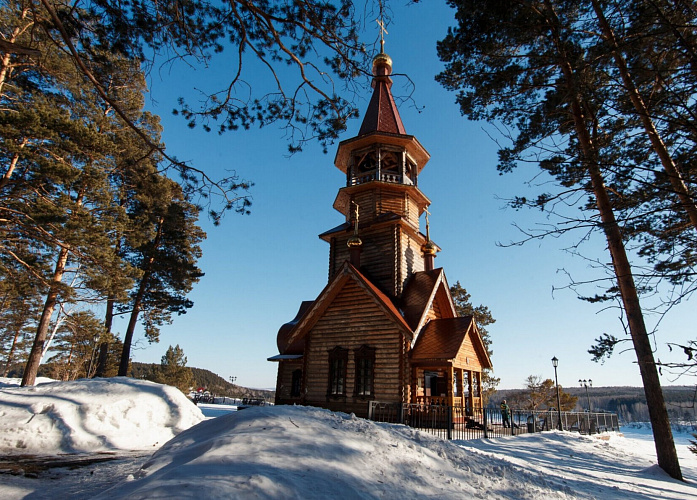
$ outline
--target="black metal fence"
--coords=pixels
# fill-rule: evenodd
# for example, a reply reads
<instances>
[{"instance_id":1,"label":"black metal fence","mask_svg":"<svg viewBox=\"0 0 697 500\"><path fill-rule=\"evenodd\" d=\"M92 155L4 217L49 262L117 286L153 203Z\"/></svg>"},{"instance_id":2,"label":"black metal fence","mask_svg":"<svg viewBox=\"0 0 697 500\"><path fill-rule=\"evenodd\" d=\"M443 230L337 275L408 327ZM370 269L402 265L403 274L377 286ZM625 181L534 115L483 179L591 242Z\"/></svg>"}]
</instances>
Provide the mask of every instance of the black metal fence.
<instances>
[{"instance_id":1,"label":"black metal fence","mask_svg":"<svg viewBox=\"0 0 697 500\"><path fill-rule=\"evenodd\" d=\"M400 423L429 432L445 439L463 440L500 437L546 431L560 428L564 430L590 434L619 430L619 420L617 413L593 412L559 412L555 410L537 411L513 410L507 426L499 409L488 408L471 410L460 407L433 405L389 403L372 401L369 407L369 419L380 422Z\"/></svg>"}]
</instances>

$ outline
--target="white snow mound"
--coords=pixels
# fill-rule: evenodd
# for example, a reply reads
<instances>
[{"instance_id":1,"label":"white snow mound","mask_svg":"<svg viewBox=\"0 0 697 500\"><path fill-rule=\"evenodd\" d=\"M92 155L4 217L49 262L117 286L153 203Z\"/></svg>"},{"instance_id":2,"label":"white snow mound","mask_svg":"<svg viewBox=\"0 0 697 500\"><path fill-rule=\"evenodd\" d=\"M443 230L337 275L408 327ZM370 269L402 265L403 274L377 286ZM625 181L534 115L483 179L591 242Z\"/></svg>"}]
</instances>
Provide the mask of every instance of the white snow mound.
<instances>
[{"instance_id":1,"label":"white snow mound","mask_svg":"<svg viewBox=\"0 0 697 500\"><path fill-rule=\"evenodd\" d=\"M578 498L570 488L547 481L544 477L526 472L500 458L488 457L404 426L376 423L345 414L310 407L274 406L251 408L204 422L180 434L157 451L132 480L120 484L96 497L104 499L195 498L218 499L318 499L335 498L348 499L463 498L510 499L512 491L518 499L560 498L571 499Z\"/></svg>"},{"instance_id":2,"label":"white snow mound","mask_svg":"<svg viewBox=\"0 0 697 500\"><path fill-rule=\"evenodd\" d=\"M203 420L202 412L176 388L147 381L121 377L114 378L42 383L32 387L19 387L4 378L0 384L0 454L33 454L86 453L99 451L155 449L176 435Z\"/></svg>"}]
</instances>

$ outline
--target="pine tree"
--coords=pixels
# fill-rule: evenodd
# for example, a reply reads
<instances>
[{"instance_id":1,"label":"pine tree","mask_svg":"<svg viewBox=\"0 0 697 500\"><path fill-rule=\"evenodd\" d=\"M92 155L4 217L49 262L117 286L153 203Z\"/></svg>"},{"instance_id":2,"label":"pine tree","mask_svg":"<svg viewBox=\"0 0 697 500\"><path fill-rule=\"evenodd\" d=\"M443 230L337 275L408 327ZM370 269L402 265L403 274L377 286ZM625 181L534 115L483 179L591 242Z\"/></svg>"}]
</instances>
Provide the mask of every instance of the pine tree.
<instances>
[{"instance_id":1,"label":"pine tree","mask_svg":"<svg viewBox=\"0 0 697 500\"><path fill-rule=\"evenodd\" d=\"M168 156L162 144L152 141L148 134L125 114L101 77L92 70L103 63L102 54L116 54L127 59L141 61L145 68L151 69L164 58L170 65L180 61L204 71L212 57L224 51L230 51L231 81L220 88L208 89L200 107L180 100L177 111L193 127L200 124L206 131L215 128L220 132L259 125L278 124L288 131L290 151L299 151L307 141L318 139L326 147L346 126L346 120L359 115L351 101L338 94L336 89L342 88L349 94L355 87L355 79L367 66L367 52L358 39L361 21L351 1L328 2L313 0L272 2L244 0L218 3L185 1L143 2L132 3L126 8L117 0L83 1L68 5L56 0L30 0L26 16L34 30L46 32L68 53L101 100L111 106L124 122L138 134L141 140L164 155L172 167L180 171L188 187L204 193L214 189L223 199L223 206L209 211L216 221L226 209L246 212L249 201L243 191L250 185L234 176L220 180L211 179L206 172ZM204 90L211 82L205 80L196 86ZM22 4L12 4L17 10Z\"/></svg>"},{"instance_id":2,"label":"pine tree","mask_svg":"<svg viewBox=\"0 0 697 500\"><path fill-rule=\"evenodd\" d=\"M103 325L99 319L90 311L78 311L71 314L60 326L51 348L52 355L48 361L53 364L54 372L53 377L59 380L74 380L78 378L90 378L96 368L98 341L102 333Z\"/></svg>"},{"instance_id":3,"label":"pine tree","mask_svg":"<svg viewBox=\"0 0 697 500\"><path fill-rule=\"evenodd\" d=\"M583 7L569 0L532 0L523 2L452 0L459 23L439 45L439 55L447 63L446 70L437 77L449 89L458 91L457 101L463 113L472 119L499 120L515 131L512 147L500 149L500 171L509 171L521 161L535 161L559 182L559 191L541 195L530 204L553 212L560 205L567 203L580 204L584 210L596 212L585 220L566 219L563 228L551 230L551 234L563 233L574 227L597 228L605 238L612 261L616 291L622 302L649 405L659 465L674 478L682 477L650 341L643 316L637 288L624 242L626 237L615 210L627 184L633 187L634 179L615 175L617 164L631 162L632 155L623 156L619 145L626 144L622 119L611 105L617 102L614 86L607 71L610 58L605 46L597 39L589 40L589 23L597 21ZM528 205L526 198L518 198L514 206Z\"/></svg>"},{"instance_id":4,"label":"pine tree","mask_svg":"<svg viewBox=\"0 0 697 500\"><path fill-rule=\"evenodd\" d=\"M114 140L123 126L95 95L94 90L75 69L72 59L44 33L26 29L27 18L6 6L0 12L3 23L18 32L15 42L40 48L41 60L13 54L4 60L1 98L5 112L0 115L0 157L6 166L0 191L0 210L4 223L0 230L4 244L0 248L3 260L12 260L43 287L44 301L22 383L31 386L47 346L49 329L56 310L71 301L98 301L107 291L127 286L129 275L110 238L124 221L124 211L116 204L110 175L118 168L119 147L124 141ZM122 69L129 67L132 75L140 70L136 62L120 61ZM118 64L109 53L100 55L113 68ZM129 74L125 71L121 78L128 84ZM128 111L130 104L124 100L120 105Z\"/></svg>"},{"instance_id":5,"label":"pine tree","mask_svg":"<svg viewBox=\"0 0 697 500\"><path fill-rule=\"evenodd\" d=\"M118 306L131 312L125 334L120 364L119 375L124 376L128 373L128 364L130 360L130 350L136 326L141 314L146 336L150 342L157 342L159 338L159 326L171 323L173 314L184 314L194 303L185 297L203 274L196 264L201 254L199 243L205 238L205 234L196 223L198 216L198 208L185 200L179 186L171 181L163 186L169 194L169 202L161 206L153 206L143 215L149 218L154 234L152 238L136 248L129 249L129 258L142 274L127 303Z\"/></svg>"},{"instance_id":6,"label":"pine tree","mask_svg":"<svg viewBox=\"0 0 697 500\"><path fill-rule=\"evenodd\" d=\"M162 357L160 366L156 374L157 382L177 387L187 395L193 383L193 376L190 368L186 367L187 359L182 349L177 344L174 348L170 345L164 356Z\"/></svg>"}]
</instances>

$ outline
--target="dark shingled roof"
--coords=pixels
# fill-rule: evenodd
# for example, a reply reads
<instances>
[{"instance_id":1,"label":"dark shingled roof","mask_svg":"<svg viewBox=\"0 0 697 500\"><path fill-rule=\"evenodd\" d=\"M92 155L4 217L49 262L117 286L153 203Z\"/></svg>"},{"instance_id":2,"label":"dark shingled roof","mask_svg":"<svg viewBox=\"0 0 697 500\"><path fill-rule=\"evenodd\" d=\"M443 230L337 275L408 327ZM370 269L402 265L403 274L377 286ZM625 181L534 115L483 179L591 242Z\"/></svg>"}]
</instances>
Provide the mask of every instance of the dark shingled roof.
<instances>
[{"instance_id":1,"label":"dark shingled roof","mask_svg":"<svg viewBox=\"0 0 697 500\"><path fill-rule=\"evenodd\" d=\"M381 79L376 81L374 90L365 116L358 134L360 136L373 132L379 132L406 135L406 132L389 87L389 83Z\"/></svg>"},{"instance_id":2,"label":"dark shingled roof","mask_svg":"<svg viewBox=\"0 0 697 500\"><path fill-rule=\"evenodd\" d=\"M417 328L420 321L435 287L442 272L442 267L431 271L417 272L413 274L406 286L402 296L402 309L405 319L413 331Z\"/></svg>"},{"instance_id":3,"label":"dark shingled roof","mask_svg":"<svg viewBox=\"0 0 697 500\"><path fill-rule=\"evenodd\" d=\"M445 360L450 360L455 358L473 321L473 316L471 316L432 320L424 327L417 340L411 353L411 361Z\"/></svg>"}]
</instances>

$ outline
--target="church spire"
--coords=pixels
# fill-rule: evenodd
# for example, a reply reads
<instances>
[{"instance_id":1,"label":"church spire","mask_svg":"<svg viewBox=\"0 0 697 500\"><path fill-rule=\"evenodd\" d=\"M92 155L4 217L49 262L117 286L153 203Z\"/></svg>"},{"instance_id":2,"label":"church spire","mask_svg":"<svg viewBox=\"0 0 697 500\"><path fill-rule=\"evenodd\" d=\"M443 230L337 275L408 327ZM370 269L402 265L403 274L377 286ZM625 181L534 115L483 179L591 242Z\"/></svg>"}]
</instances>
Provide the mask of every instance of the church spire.
<instances>
[{"instance_id":1,"label":"church spire","mask_svg":"<svg viewBox=\"0 0 697 500\"><path fill-rule=\"evenodd\" d=\"M384 34L387 33L381 20L377 20L381 30L380 53L374 57L372 67L373 77L372 86L374 90L365 116L359 131L359 136L374 132L381 132L394 134L407 135L393 97L391 93L392 80L390 76L392 72L392 60L384 51Z\"/></svg>"}]
</instances>

